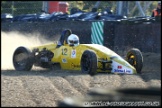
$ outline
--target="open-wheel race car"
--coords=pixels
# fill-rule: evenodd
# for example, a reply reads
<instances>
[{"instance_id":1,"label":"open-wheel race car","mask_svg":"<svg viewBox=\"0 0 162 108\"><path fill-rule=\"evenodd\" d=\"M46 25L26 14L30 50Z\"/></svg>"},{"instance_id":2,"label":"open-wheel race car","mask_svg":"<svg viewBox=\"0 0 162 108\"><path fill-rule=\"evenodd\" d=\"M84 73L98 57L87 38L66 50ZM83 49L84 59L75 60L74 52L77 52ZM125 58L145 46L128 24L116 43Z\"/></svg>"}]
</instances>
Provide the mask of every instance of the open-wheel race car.
<instances>
[{"instance_id":1,"label":"open-wheel race car","mask_svg":"<svg viewBox=\"0 0 162 108\"><path fill-rule=\"evenodd\" d=\"M60 65L61 69L66 70L80 70L84 73L87 73L91 75L94 75L99 72L103 72L128 74L132 74L141 73L142 68L143 64L143 58L142 54L140 50L135 48L130 49L127 53L126 58L124 58L120 56L116 53L110 49L102 45L96 44L80 44L79 42L79 38L69 30L67 29L62 32L61 36L59 41L35 47L29 48L27 48L23 46L18 47L14 52L13 57L13 64L15 69L19 71L30 71L34 64L34 66L38 66L44 68L52 68L55 64Z\"/></svg>"}]
</instances>

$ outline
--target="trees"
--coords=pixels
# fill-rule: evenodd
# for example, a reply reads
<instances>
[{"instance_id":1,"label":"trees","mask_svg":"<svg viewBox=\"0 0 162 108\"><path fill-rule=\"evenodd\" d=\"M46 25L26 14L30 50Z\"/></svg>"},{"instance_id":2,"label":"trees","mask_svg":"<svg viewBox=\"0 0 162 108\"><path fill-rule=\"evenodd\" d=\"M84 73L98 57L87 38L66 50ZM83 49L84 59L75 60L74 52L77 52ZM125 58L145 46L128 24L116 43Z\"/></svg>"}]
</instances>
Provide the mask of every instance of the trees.
<instances>
[{"instance_id":1,"label":"trees","mask_svg":"<svg viewBox=\"0 0 162 108\"><path fill-rule=\"evenodd\" d=\"M74 7L76 7L85 11L91 11L97 1L67 1L69 4L70 5L69 10ZM117 4L113 1L100 1L100 4L98 8L98 11L100 11L107 7L111 7L113 10L116 5Z\"/></svg>"},{"instance_id":2,"label":"trees","mask_svg":"<svg viewBox=\"0 0 162 108\"><path fill-rule=\"evenodd\" d=\"M42 9L43 1L2 1L1 4L1 13L10 13L14 15L26 14L39 13L41 10ZM76 7L80 9L88 12L91 11L97 1L65 1L69 3L69 9L68 7L69 13L72 8ZM122 10L125 13L126 10L128 10L127 15L128 13L128 17L139 16L140 16L140 12L136 4L136 1L126 1L127 3L127 5L124 5ZM148 16L149 15L151 15L153 9L156 8L157 5L157 1L139 1L140 4L143 9L144 13ZM111 8L115 14L117 13L118 5L117 6L118 1L100 1L100 4L98 8L98 11L101 11L107 7ZM120 1L122 2L124 3L124 1Z\"/></svg>"},{"instance_id":3,"label":"trees","mask_svg":"<svg viewBox=\"0 0 162 108\"><path fill-rule=\"evenodd\" d=\"M128 17L139 16L141 16L140 10L139 10L137 5L136 2L137 1L120 1L124 3L123 4L122 11L124 11L123 13L127 14ZM153 9L156 8L157 2L158 1L138 1L140 4L146 16L152 15L151 14ZM98 11L102 11L104 8L108 7L112 9L115 15L116 13L117 15L118 4L117 6L118 1L100 1L100 4L98 8ZM82 10L88 11L92 11L91 10L97 1L82 1L83 3L83 8ZM80 6L81 5L76 4L79 2L73 1L68 1L68 2L70 5L69 9L73 7L78 7L80 9L79 5ZM126 2L128 3L125 3ZM127 11L129 12L126 12Z\"/></svg>"},{"instance_id":4,"label":"trees","mask_svg":"<svg viewBox=\"0 0 162 108\"><path fill-rule=\"evenodd\" d=\"M42 1L2 1L1 8L1 13L10 13L14 15L14 16L22 14L31 14L40 12L42 8Z\"/></svg>"}]
</instances>

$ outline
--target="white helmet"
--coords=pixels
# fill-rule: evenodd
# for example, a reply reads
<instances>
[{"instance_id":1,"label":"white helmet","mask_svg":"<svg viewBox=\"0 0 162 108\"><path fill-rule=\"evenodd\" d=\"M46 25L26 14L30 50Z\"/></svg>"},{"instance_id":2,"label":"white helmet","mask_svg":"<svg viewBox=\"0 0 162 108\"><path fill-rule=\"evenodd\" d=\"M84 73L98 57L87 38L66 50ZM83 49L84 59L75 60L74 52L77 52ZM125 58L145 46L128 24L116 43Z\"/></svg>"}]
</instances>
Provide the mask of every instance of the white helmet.
<instances>
[{"instance_id":1,"label":"white helmet","mask_svg":"<svg viewBox=\"0 0 162 108\"><path fill-rule=\"evenodd\" d=\"M78 46L79 44L79 37L77 35L73 34L72 34L68 37L67 41L69 45L71 45Z\"/></svg>"}]
</instances>

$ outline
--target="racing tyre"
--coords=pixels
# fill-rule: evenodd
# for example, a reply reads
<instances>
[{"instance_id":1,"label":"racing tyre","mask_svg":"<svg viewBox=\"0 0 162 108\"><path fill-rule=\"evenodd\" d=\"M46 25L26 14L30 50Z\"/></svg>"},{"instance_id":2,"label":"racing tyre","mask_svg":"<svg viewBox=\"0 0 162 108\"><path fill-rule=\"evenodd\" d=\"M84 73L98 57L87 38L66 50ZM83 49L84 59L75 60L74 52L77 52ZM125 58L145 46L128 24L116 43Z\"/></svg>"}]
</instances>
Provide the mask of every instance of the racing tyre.
<instances>
[{"instance_id":1,"label":"racing tyre","mask_svg":"<svg viewBox=\"0 0 162 108\"><path fill-rule=\"evenodd\" d=\"M87 73L91 75L95 75L96 74L97 66L97 57L95 53L91 51L87 50L83 52L85 53L82 54L81 61L81 70L83 73Z\"/></svg>"},{"instance_id":2,"label":"racing tyre","mask_svg":"<svg viewBox=\"0 0 162 108\"><path fill-rule=\"evenodd\" d=\"M33 58L30 50L24 47L18 47L15 51L13 55L13 62L14 68L18 71L30 71L33 65L33 61L34 59Z\"/></svg>"},{"instance_id":3,"label":"racing tyre","mask_svg":"<svg viewBox=\"0 0 162 108\"><path fill-rule=\"evenodd\" d=\"M142 54L140 50L136 48L133 48L129 50L127 54L126 59L132 66L134 66L137 72L137 73L141 73L141 72L143 65L143 58Z\"/></svg>"}]
</instances>

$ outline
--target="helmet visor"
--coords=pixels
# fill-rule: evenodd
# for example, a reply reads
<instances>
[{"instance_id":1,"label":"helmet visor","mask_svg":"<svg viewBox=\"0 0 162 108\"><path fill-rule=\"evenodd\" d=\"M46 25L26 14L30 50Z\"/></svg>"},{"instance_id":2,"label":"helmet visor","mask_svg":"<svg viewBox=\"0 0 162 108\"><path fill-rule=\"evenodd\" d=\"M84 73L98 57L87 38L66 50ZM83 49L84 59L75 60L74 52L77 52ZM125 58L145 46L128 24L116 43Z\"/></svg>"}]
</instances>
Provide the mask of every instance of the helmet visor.
<instances>
[{"instance_id":1,"label":"helmet visor","mask_svg":"<svg viewBox=\"0 0 162 108\"><path fill-rule=\"evenodd\" d=\"M72 44L76 44L80 41L76 40L70 40L68 41Z\"/></svg>"}]
</instances>

